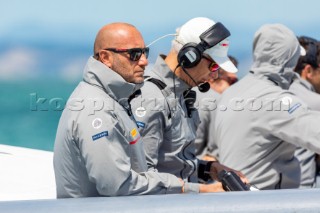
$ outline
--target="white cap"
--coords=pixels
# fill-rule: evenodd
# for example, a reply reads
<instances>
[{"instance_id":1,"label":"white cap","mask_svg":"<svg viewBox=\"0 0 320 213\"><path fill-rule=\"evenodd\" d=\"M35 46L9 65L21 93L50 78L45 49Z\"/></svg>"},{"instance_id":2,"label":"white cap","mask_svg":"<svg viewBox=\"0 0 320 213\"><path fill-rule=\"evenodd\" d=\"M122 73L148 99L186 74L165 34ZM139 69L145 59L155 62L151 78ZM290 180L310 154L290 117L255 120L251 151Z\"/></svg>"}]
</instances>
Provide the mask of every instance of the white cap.
<instances>
[{"instance_id":1,"label":"white cap","mask_svg":"<svg viewBox=\"0 0 320 213\"><path fill-rule=\"evenodd\" d=\"M217 23L212 20L207 18L202 17L198 17L190 20L181 27L179 32L176 38L177 41L183 45L187 43L192 42L198 44L200 43L200 35L211 27ZM228 57L229 42L228 37L216 45L204 51L204 53L208 55L223 69L228 72L236 73L238 70L230 60Z\"/></svg>"}]
</instances>

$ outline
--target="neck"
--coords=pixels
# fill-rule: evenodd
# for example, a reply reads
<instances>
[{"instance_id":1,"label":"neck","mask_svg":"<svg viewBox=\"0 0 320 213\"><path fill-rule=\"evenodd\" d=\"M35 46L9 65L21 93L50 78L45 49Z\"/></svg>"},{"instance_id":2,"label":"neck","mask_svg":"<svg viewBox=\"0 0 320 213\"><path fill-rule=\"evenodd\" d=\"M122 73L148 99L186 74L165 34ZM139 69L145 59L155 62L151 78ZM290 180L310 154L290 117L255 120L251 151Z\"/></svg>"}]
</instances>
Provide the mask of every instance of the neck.
<instances>
[{"instance_id":1,"label":"neck","mask_svg":"<svg viewBox=\"0 0 320 213\"><path fill-rule=\"evenodd\" d=\"M167 56L165 60L166 63L172 72L174 72L175 75L181 79L190 86L194 87L195 86L193 81L190 78L183 70L181 66L180 66L177 68L176 68L178 64L177 57L177 53L176 53L173 51L171 51Z\"/></svg>"}]
</instances>

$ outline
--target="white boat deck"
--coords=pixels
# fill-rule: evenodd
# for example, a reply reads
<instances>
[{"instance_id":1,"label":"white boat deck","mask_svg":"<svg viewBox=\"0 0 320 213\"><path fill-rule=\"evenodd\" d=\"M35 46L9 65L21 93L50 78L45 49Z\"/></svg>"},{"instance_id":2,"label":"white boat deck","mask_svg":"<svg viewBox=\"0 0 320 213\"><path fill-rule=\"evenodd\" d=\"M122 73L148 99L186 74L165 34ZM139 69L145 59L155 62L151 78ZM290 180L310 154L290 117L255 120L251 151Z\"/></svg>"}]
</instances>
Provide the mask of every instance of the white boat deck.
<instances>
[{"instance_id":1,"label":"white boat deck","mask_svg":"<svg viewBox=\"0 0 320 213\"><path fill-rule=\"evenodd\" d=\"M281 213L292 212L320 212L320 189L304 189L276 190L256 191L198 194L155 195L114 197L99 197L67 199L56 199L55 185L53 167L53 153L51 152L37 150L4 145L0 145L0 212L13 213L28 213L83 212L97 213L108 212L126 212L135 213L152 212L156 213L173 212L189 213L194 212L200 213L219 212L265 212Z\"/></svg>"},{"instance_id":2,"label":"white boat deck","mask_svg":"<svg viewBox=\"0 0 320 213\"><path fill-rule=\"evenodd\" d=\"M49 199L56 199L56 193L53 166L53 152L44 151L5 145L0 145L0 201L19 200Z\"/></svg>"}]
</instances>

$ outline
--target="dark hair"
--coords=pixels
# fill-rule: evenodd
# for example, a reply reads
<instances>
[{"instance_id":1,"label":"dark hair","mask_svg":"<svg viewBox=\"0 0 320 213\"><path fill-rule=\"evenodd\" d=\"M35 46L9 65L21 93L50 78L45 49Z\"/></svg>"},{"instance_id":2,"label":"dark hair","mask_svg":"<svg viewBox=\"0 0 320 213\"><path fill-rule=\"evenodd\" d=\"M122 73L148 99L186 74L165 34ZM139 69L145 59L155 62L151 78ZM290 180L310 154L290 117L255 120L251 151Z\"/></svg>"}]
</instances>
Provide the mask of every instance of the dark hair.
<instances>
[{"instance_id":1,"label":"dark hair","mask_svg":"<svg viewBox=\"0 0 320 213\"><path fill-rule=\"evenodd\" d=\"M313 68L317 68L319 66L320 62L320 55L319 57L320 51L320 46L318 41L317 40L310 37L304 36L299 36L298 39L300 44L306 51L306 55L304 56L300 56L300 57L297 64L295 68L295 72L301 74L302 71L307 64L311 65Z\"/></svg>"}]
</instances>

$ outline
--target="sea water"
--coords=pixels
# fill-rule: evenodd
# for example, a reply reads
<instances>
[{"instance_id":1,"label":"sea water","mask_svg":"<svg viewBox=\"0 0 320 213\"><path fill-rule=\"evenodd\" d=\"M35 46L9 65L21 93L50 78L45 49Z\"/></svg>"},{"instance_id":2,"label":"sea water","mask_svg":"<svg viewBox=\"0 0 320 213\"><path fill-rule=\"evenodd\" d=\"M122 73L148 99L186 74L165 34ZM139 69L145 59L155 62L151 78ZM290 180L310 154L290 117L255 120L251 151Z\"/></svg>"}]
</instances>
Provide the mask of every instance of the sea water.
<instances>
[{"instance_id":1,"label":"sea water","mask_svg":"<svg viewBox=\"0 0 320 213\"><path fill-rule=\"evenodd\" d=\"M0 81L0 144L24 147L43 150L52 151L54 143L57 126L66 101L78 83L79 82L70 82L59 79L53 79L49 78L45 79L41 79L6 81Z\"/></svg>"}]
</instances>

